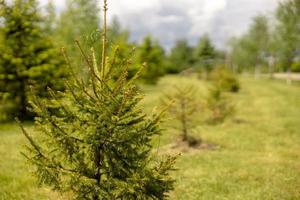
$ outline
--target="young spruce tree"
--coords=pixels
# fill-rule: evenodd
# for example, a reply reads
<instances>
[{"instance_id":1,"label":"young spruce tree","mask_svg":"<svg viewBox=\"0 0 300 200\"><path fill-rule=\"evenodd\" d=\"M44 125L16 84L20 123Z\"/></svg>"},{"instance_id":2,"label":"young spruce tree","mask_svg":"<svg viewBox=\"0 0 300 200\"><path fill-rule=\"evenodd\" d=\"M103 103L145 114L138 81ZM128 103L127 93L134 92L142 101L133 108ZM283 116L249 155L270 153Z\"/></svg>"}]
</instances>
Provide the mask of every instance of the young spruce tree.
<instances>
[{"instance_id":1,"label":"young spruce tree","mask_svg":"<svg viewBox=\"0 0 300 200\"><path fill-rule=\"evenodd\" d=\"M230 116L233 115L234 111L234 106L224 94L224 89L221 88L219 84L214 84L209 90L209 95L207 98L207 107L209 111L209 117L207 121L210 124L216 124L224 122L225 119Z\"/></svg>"},{"instance_id":2,"label":"young spruce tree","mask_svg":"<svg viewBox=\"0 0 300 200\"><path fill-rule=\"evenodd\" d=\"M73 74L73 80L66 82L67 89L64 93L48 89L53 98L51 103L46 103L37 98L33 98L32 105L37 116L35 121L38 132L30 134L22 128L24 134L29 141L28 152L24 154L35 167L35 171L40 183L52 186L52 189L65 193L71 194L73 199L95 200L106 199L165 199L168 193L173 187L174 180L170 177L169 173L173 168L175 157L169 157L163 160L152 157L151 137L161 133L160 124L161 114L146 115L139 103L142 97L134 83L140 72L131 79L127 80L127 69L130 64L129 60L121 65L114 60L116 55L111 58L106 57L106 20L107 2L104 0L104 21L101 63L99 68L93 51L89 54L83 51L78 41L78 46L89 68L90 79L86 82ZM123 68L123 72L115 82L112 78L115 72L119 72ZM51 106L59 107L58 111L51 113ZM68 56L64 53L66 60L70 63Z\"/></svg>"},{"instance_id":3,"label":"young spruce tree","mask_svg":"<svg viewBox=\"0 0 300 200\"><path fill-rule=\"evenodd\" d=\"M180 125L175 127L176 128L181 132L181 139L183 142L187 142L190 146L196 145L199 141L198 141L190 135L192 129L194 128L195 124L195 115L201 106L195 94L196 94L196 88L192 85L183 84L183 85L174 87L174 91L167 94L165 94L165 98L163 100L163 104L169 104L169 102L173 101L173 103L168 107L169 109L168 110L170 114L178 123L174 123Z\"/></svg>"}]
</instances>

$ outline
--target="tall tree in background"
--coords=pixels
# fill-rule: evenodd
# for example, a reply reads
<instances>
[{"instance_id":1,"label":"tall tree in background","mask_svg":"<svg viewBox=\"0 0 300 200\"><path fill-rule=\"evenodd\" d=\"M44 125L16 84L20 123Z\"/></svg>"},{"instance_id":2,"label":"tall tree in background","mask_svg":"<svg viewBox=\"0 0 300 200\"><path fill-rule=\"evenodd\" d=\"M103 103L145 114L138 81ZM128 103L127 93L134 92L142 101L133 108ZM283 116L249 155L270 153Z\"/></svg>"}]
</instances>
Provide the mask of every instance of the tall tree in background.
<instances>
[{"instance_id":1,"label":"tall tree in background","mask_svg":"<svg viewBox=\"0 0 300 200\"><path fill-rule=\"evenodd\" d=\"M268 19L263 15L257 15L253 20L247 33L240 37L241 38L231 40L230 44L231 46L231 57L233 65L237 65L244 70L252 70L254 66L255 75L258 75L261 69L260 69L262 65L266 64L266 57L269 53L270 49L270 39L271 35L269 29L268 23Z\"/></svg>"},{"instance_id":2,"label":"tall tree in background","mask_svg":"<svg viewBox=\"0 0 300 200\"><path fill-rule=\"evenodd\" d=\"M123 30L121 25L117 17L114 17L112 20L111 24L108 27L108 32L109 42L113 45L120 44L115 40L117 40L124 35L127 35L128 37L129 32L125 30Z\"/></svg>"},{"instance_id":3,"label":"tall tree in background","mask_svg":"<svg viewBox=\"0 0 300 200\"><path fill-rule=\"evenodd\" d=\"M100 35L99 33L100 29L100 25L99 12L100 12L98 4L99 0L88 0L90 1L82 0L66 0L66 9L61 14L58 23L58 32L57 34L63 46L65 46L72 52L71 56L78 57L76 50L75 40L79 40L83 43L93 43L88 45L89 47L93 45L98 46ZM74 24L76 24L76 28L74 28Z\"/></svg>"},{"instance_id":4,"label":"tall tree in background","mask_svg":"<svg viewBox=\"0 0 300 200\"><path fill-rule=\"evenodd\" d=\"M280 4L277 10L276 15L278 21L278 25L276 31L279 37L280 43L279 59L282 67L285 71L291 71L291 66L293 61L297 56L297 50L299 53L300 45L300 0L288 0L280 3Z\"/></svg>"},{"instance_id":5,"label":"tall tree in background","mask_svg":"<svg viewBox=\"0 0 300 200\"><path fill-rule=\"evenodd\" d=\"M63 87L60 78L65 76L65 74L61 59L57 59L58 51L53 48L53 43L44 32L40 23L42 19L37 9L37 2L34 0L16 0L12 2L0 1L1 17L1 24L0 31L3 36L3 40L0 46L0 95L3 107L8 116L17 115L20 119L25 119L30 116L30 112L26 108L28 104L29 96L29 85L34 83L36 92L41 96L45 94L46 87L51 86L57 89L62 89Z\"/></svg>"},{"instance_id":6,"label":"tall tree in background","mask_svg":"<svg viewBox=\"0 0 300 200\"><path fill-rule=\"evenodd\" d=\"M198 44L195 49L194 56L196 64L197 64L204 73L205 77L207 77L207 73L211 70L212 70L214 64L214 60L216 57L216 52L215 48L210 39L208 35L207 34L200 38L200 39Z\"/></svg>"},{"instance_id":7,"label":"tall tree in background","mask_svg":"<svg viewBox=\"0 0 300 200\"><path fill-rule=\"evenodd\" d=\"M248 34L248 38L249 46L250 55L252 55L253 61L255 68L255 76L257 77L260 73L262 65L266 63L266 59L265 57L269 49L269 41L270 35L269 31L268 20L266 16L262 15L259 15L254 18L249 30Z\"/></svg>"},{"instance_id":8,"label":"tall tree in background","mask_svg":"<svg viewBox=\"0 0 300 200\"><path fill-rule=\"evenodd\" d=\"M248 56L248 52L246 47L247 43L248 45L247 38L244 37L238 38L233 37L235 38L231 38L229 42L230 47L230 51L229 56L230 64L232 71L236 71L241 72L253 66L254 65L250 64L253 60L252 58Z\"/></svg>"},{"instance_id":9,"label":"tall tree in background","mask_svg":"<svg viewBox=\"0 0 300 200\"><path fill-rule=\"evenodd\" d=\"M155 83L160 76L164 75L165 71L165 54L163 49L158 42L153 39L149 36L146 36L143 41L141 45L139 46L137 58L139 64L141 64L144 62L146 63L146 67L142 74L142 79L149 83Z\"/></svg>"},{"instance_id":10,"label":"tall tree in background","mask_svg":"<svg viewBox=\"0 0 300 200\"><path fill-rule=\"evenodd\" d=\"M171 50L171 52L168 58L169 61L169 65L167 69L168 71L168 73L178 73L192 66L193 62L193 48L188 45L188 41L185 39L180 39L182 40L178 40L175 45Z\"/></svg>"},{"instance_id":11,"label":"tall tree in background","mask_svg":"<svg viewBox=\"0 0 300 200\"><path fill-rule=\"evenodd\" d=\"M119 22L118 18L114 17L111 23L108 27L108 39L111 45L107 50L108 51L108 55L111 57L115 56L115 62L120 64L123 63L129 56L130 58L133 53L135 48L133 43L129 41L129 38L130 34L128 30L122 28L120 23ZM137 65L132 64L128 68L128 78L131 78L137 71L138 70ZM115 54L116 50L119 53ZM132 60L133 64L136 61ZM121 71L119 71L120 75Z\"/></svg>"}]
</instances>

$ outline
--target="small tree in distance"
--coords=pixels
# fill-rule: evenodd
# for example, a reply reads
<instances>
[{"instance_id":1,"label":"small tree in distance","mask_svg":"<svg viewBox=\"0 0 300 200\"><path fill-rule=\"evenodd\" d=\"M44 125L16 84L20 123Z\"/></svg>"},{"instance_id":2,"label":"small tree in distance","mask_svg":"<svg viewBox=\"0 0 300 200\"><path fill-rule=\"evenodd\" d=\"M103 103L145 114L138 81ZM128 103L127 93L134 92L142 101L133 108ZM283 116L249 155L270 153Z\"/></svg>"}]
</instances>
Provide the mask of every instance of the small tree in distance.
<instances>
[{"instance_id":1,"label":"small tree in distance","mask_svg":"<svg viewBox=\"0 0 300 200\"><path fill-rule=\"evenodd\" d=\"M225 90L220 87L220 85L214 85L209 91L209 95L207 99L207 107L209 111L210 115L209 113L208 123L213 124L217 124L222 122L229 116L233 114L234 110L234 106L230 103L228 99L224 94L223 90Z\"/></svg>"},{"instance_id":2,"label":"small tree in distance","mask_svg":"<svg viewBox=\"0 0 300 200\"><path fill-rule=\"evenodd\" d=\"M175 127L180 130L181 134L181 139L183 142L187 142L190 146L197 145L199 141L198 141L190 135L191 131L194 127L194 121L195 115L199 109L200 106L195 94L197 90L194 86L190 85L183 85L179 86L174 86L175 90L173 92L164 95L163 104L168 104L172 102L169 106L168 110L170 114L178 123L173 123L176 124L180 123L179 127Z\"/></svg>"},{"instance_id":3,"label":"small tree in distance","mask_svg":"<svg viewBox=\"0 0 300 200\"><path fill-rule=\"evenodd\" d=\"M134 82L140 74L141 70L131 79L127 79L127 69L130 64L130 60L118 62L114 59L117 55L110 59L106 57L106 20L107 2L104 0L104 21L101 62L99 68L94 51L88 56L77 42L78 46L89 68L90 79L86 82L73 74L73 79L66 82L67 91L63 93L48 89L53 99L50 103L44 102L37 97L32 100L33 109L37 116L35 121L38 132L34 134L30 134L21 126L24 134L29 142L28 151L24 154L35 167L35 173L40 183L51 186L53 190L57 190L63 193L71 194L74 199L90 200L111 199L165 199L168 192L172 190L174 181L169 174L173 167L175 157L169 157L165 159L159 159L152 156L152 147L150 143L153 136L160 134L161 113L155 113L148 117L139 105L141 96ZM124 70L116 81L112 78L120 69ZM69 58L64 51L65 60L70 64ZM56 112L50 112L53 105L57 108Z\"/></svg>"},{"instance_id":4,"label":"small tree in distance","mask_svg":"<svg viewBox=\"0 0 300 200\"><path fill-rule=\"evenodd\" d=\"M217 87L224 91L233 92L235 93L239 91L240 87L240 84L237 78L234 73L229 70L226 66L218 66L214 68L209 75L209 79L212 80L215 85L217 85Z\"/></svg>"}]
</instances>

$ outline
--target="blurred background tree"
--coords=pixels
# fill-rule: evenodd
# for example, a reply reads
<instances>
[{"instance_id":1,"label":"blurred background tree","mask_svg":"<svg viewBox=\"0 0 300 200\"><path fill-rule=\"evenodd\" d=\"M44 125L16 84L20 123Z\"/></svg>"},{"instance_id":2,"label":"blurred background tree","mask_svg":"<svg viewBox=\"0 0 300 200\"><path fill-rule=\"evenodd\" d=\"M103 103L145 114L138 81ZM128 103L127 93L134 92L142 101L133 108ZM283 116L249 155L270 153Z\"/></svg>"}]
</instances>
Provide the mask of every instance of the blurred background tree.
<instances>
[{"instance_id":1,"label":"blurred background tree","mask_svg":"<svg viewBox=\"0 0 300 200\"><path fill-rule=\"evenodd\" d=\"M197 112L199 112L202 107L201 102L197 97L197 88L193 85L182 82L182 83L173 86L168 92L164 94L163 103L167 108L168 106L168 111L173 120L177 120L175 121L178 122L173 124L174 128L180 132L180 138L181 142L186 142L190 146L196 146L201 142L201 138L195 139L191 134L193 129L198 124L195 121Z\"/></svg>"},{"instance_id":2,"label":"blurred background tree","mask_svg":"<svg viewBox=\"0 0 300 200\"><path fill-rule=\"evenodd\" d=\"M214 65L214 63L216 56L216 51L214 46L211 40L207 34L205 34L205 35L201 37L195 49L194 54L194 58L197 66L196 66L203 74L204 78L207 78L209 71L211 71Z\"/></svg>"},{"instance_id":3,"label":"blurred background tree","mask_svg":"<svg viewBox=\"0 0 300 200\"><path fill-rule=\"evenodd\" d=\"M64 89L61 78L66 76L65 69L62 60L58 55L59 51L53 47L53 40L45 33L45 29L41 26L42 18L37 7L37 1L33 0L16 0L12 2L1 1L1 19L2 23L0 29L3 39L0 45L0 93L2 108L1 112L5 113L4 119L10 119L16 115L21 119L30 119L33 115L26 109L30 97L29 84L35 84L35 92L40 96L45 96L46 87L50 86L59 90Z\"/></svg>"},{"instance_id":4,"label":"blurred background tree","mask_svg":"<svg viewBox=\"0 0 300 200\"><path fill-rule=\"evenodd\" d=\"M266 66L266 60L265 58L269 51L270 41L270 36L268 23L268 19L263 15L259 15L254 18L253 19L252 23L249 28L248 32L239 38L237 39L232 39L230 43L232 48L231 53L232 57L231 58L233 63L240 69L248 71L254 71L257 77L260 73L262 66Z\"/></svg>"},{"instance_id":5,"label":"blurred background tree","mask_svg":"<svg viewBox=\"0 0 300 200\"><path fill-rule=\"evenodd\" d=\"M146 67L143 71L142 76L141 78L147 83L152 83L150 84L156 83L156 82L160 76L164 75L166 66L165 60L166 58L164 50L160 45L158 41L154 40L151 36L146 36L143 41L141 45L139 46L137 54L137 61L140 65L144 62L146 63Z\"/></svg>"},{"instance_id":6,"label":"blurred background tree","mask_svg":"<svg viewBox=\"0 0 300 200\"><path fill-rule=\"evenodd\" d=\"M278 23L276 29L276 34L278 34L279 49L279 53L278 57L281 69L285 71L291 71L291 67L297 56L299 56L300 46L300 0L288 0L280 3L278 8L276 12L276 16Z\"/></svg>"},{"instance_id":7,"label":"blurred background tree","mask_svg":"<svg viewBox=\"0 0 300 200\"><path fill-rule=\"evenodd\" d=\"M83 45L84 50L88 50L92 47L95 48L97 59L101 53L100 52L99 43L101 43L100 36L101 38L100 21L99 15L100 9L98 0L88 0L90 1L82 0L66 0L66 9L62 11L59 17L57 24L56 36L60 46L64 46L69 53L70 58L75 62L84 63L83 59L77 49L75 42L76 39ZM73 26L76 24L76 27Z\"/></svg>"},{"instance_id":8,"label":"blurred background tree","mask_svg":"<svg viewBox=\"0 0 300 200\"><path fill-rule=\"evenodd\" d=\"M186 69L187 69L193 65L193 48L189 46L188 41L185 39L179 39L181 40L177 40L175 45L174 46L171 50L170 54L168 57L168 61L169 61L167 69L167 73L179 73Z\"/></svg>"}]
</instances>

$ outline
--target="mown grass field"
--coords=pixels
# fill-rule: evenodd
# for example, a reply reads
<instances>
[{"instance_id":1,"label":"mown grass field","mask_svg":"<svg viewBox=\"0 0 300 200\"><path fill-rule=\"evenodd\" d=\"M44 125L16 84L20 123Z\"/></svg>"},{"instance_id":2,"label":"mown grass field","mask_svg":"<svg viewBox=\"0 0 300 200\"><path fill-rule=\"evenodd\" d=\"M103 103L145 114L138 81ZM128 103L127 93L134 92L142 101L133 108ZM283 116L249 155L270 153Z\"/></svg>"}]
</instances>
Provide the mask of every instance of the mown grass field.
<instances>
[{"instance_id":1,"label":"mown grass field","mask_svg":"<svg viewBox=\"0 0 300 200\"><path fill-rule=\"evenodd\" d=\"M184 153L178 158L176 166L178 170L173 173L177 180L176 189L170 194L172 199L197 200L201 199L208 200L295 200L300 199L300 87L296 85L289 86L283 82L265 79L257 80L246 78L241 78L241 92L231 95L232 101L236 107L236 114L222 124L216 126L199 124L193 133L197 137L201 137L205 141L219 146L218 150L205 150L191 151ZM25 144L25 140L16 124L5 124L0 126L0 200L26 200L63 199L58 195L45 188L38 188L27 164L20 152ZM148 111L154 106L158 105L163 91L171 84L179 81L179 77L165 77L156 87L148 86L142 87L147 94L143 103ZM165 147L174 142L178 133L170 128L166 128L165 133L154 141L154 146L160 151L173 151ZM192 80L205 95L205 82ZM32 125L25 126L30 129ZM199 117L203 116L199 112Z\"/></svg>"}]
</instances>

